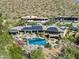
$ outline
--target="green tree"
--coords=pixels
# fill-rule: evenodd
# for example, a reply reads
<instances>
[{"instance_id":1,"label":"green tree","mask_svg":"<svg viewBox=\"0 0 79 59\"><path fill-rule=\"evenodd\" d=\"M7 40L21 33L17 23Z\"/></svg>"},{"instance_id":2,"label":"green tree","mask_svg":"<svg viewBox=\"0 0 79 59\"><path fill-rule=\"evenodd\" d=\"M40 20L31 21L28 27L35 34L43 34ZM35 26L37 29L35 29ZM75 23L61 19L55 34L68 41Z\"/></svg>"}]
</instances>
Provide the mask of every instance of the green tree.
<instances>
[{"instance_id":1,"label":"green tree","mask_svg":"<svg viewBox=\"0 0 79 59\"><path fill-rule=\"evenodd\" d=\"M3 21L1 16L0 18L0 34L2 34L2 31L3 27L2 23Z\"/></svg>"},{"instance_id":2,"label":"green tree","mask_svg":"<svg viewBox=\"0 0 79 59\"><path fill-rule=\"evenodd\" d=\"M72 46L68 47L65 47L63 51L63 54L61 55L62 57L62 59L79 59L79 49L75 47L70 47ZM59 58L60 58L60 57L59 56Z\"/></svg>"},{"instance_id":3,"label":"green tree","mask_svg":"<svg viewBox=\"0 0 79 59\"><path fill-rule=\"evenodd\" d=\"M0 17L2 17L2 13L0 13Z\"/></svg>"},{"instance_id":4,"label":"green tree","mask_svg":"<svg viewBox=\"0 0 79 59\"><path fill-rule=\"evenodd\" d=\"M72 43L76 43L79 42L79 33L77 32L73 32L70 30L68 30L67 34L65 36L65 40L63 41L64 43L62 53L59 57L58 59L79 59L79 48L76 47L75 44Z\"/></svg>"},{"instance_id":5,"label":"green tree","mask_svg":"<svg viewBox=\"0 0 79 59\"><path fill-rule=\"evenodd\" d=\"M48 43L44 46L47 48L51 48L51 44Z\"/></svg>"},{"instance_id":6,"label":"green tree","mask_svg":"<svg viewBox=\"0 0 79 59\"><path fill-rule=\"evenodd\" d=\"M75 38L75 43L79 45L79 33L76 33Z\"/></svg>"},{"instance_id":7,"label":"green tree","mask_svg":"<svg viewBox=\"0 0 79 59\"><path fill-rule=\"evenodd\" d=\"M23 59L23 52L19 46L18 49L14 43L13 46L10 47L9 50L11 58L12 59Z\"/></svg>"},{"instance_id":8,"label":"green tree","mask_svg":"<svg viewBox=\"0 0 79 59\"><path fill-rule=\"evenodd\" d=\"M38 50L33 50L30 54L30 59L45 59L41 48L36 49Z\"/></svg>"}]
</instances>

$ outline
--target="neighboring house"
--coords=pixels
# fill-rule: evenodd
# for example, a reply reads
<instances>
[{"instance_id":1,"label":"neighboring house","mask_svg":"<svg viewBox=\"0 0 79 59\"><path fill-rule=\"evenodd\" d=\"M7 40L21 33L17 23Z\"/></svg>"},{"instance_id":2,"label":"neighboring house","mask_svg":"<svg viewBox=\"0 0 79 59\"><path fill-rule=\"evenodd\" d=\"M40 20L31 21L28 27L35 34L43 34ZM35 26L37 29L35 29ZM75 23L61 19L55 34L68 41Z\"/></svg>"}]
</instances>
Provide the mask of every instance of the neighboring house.
<instances>
[{"instance_id":1,"label":"neighboring house","mask_svg":"<svg viewBox=\"0 0 79 59\"><path fill-rule=\"evenodd\" d=\"M30 23L31 22L44 23L48 22L49 21L48 18L41 17L33 16L26 16L21 18L22 21Z\"/></svg>"},{"instance_id":2,"label":"neighboring house","mask_svg":"<svg viewBox=\"0 0 79 59\"><path fill-rule=\"evenodd\" d=\"M63 16L61 17L56 17L51 20L54 22L60 21L63 22L79 22L79 17L67 17Z\"/></svg>"}]
</instances>

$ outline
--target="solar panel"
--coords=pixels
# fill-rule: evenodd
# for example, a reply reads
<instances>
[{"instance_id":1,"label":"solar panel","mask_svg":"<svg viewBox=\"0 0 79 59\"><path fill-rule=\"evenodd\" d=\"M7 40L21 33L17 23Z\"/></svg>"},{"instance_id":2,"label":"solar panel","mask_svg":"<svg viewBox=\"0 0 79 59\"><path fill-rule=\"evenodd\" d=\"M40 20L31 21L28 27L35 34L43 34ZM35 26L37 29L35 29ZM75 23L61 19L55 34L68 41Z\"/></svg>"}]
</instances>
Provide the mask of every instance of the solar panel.
<instances>
[{"instance_id":1,"label":"solar panel","mask_svg":"<svg viewBox=\"0 0 79 59\"><path fill-rule=\"evenodd\" d=\"M32 26L30 27L25 27L21 30L32 31L30 30L35 31L39 31L43 30L42 26Z\"/></svg>"},{"instance_id":2,"label":"solar panel","mask_svg":"<svg viewBox=\"0 0 79 59\"><path fill-rule=\"evenodd\" d=\"M76 27L72 26L71 29L71 30L76 31L78 30L78 27Z\"/></svg>"},{"instance_id":3,"label":"solar panel","mask_svg":"<svg viewBox=\"0 0 79 59\"><path fill-rule=\"evenodd\" d=\"M25 27L21 30L27 30L25 31L30 30L31 30L31 27Z\"/></svg>"},{"instance_id":4,"label":"solar panel","mask_svg":"<svg viewBox=\"0 0 79 59\"><path fill-rule=\"evenodd\" d=\"M43 30L42 26L32 26L32 30L39 30L37 31Z\"/></svg>"}]
</instances>

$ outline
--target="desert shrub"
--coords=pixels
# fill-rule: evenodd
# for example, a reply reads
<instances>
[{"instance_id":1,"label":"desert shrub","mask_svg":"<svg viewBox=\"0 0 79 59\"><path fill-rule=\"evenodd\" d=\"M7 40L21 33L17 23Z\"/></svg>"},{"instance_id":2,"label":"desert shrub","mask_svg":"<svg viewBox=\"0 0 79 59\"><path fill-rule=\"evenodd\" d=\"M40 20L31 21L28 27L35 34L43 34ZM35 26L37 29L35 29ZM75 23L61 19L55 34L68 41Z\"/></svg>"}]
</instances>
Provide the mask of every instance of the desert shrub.
<instances>
[{"instance_id":1,"label":"desert shrub","mask_svg":"<svg viewBox=\"0 0 79 59\"><path fill-rule=\"evenodd\" d=\"M47 48L51 48L51 44L48 43L44 46Z\"/></svg>"}]
</instances>

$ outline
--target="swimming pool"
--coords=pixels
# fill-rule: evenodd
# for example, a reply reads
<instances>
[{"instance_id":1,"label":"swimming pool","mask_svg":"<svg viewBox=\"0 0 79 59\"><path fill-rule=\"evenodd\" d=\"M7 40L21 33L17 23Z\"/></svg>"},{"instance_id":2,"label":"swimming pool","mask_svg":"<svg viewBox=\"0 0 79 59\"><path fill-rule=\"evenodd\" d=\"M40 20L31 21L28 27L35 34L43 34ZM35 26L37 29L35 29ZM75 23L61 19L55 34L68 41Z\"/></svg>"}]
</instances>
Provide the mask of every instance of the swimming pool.
<instances>
[{"instance_id":1,"label":"swimming pool","mask_svg":"<svg viewBox=\"0 0 79 59\"><path fill-rule=\"evenodd\" d=\"M28 39L29 44L32 45L38 45L43 46L47 44L46 40L42 38L38 37L34 38L32 38Z\"/></svg>"}]
</instances>

